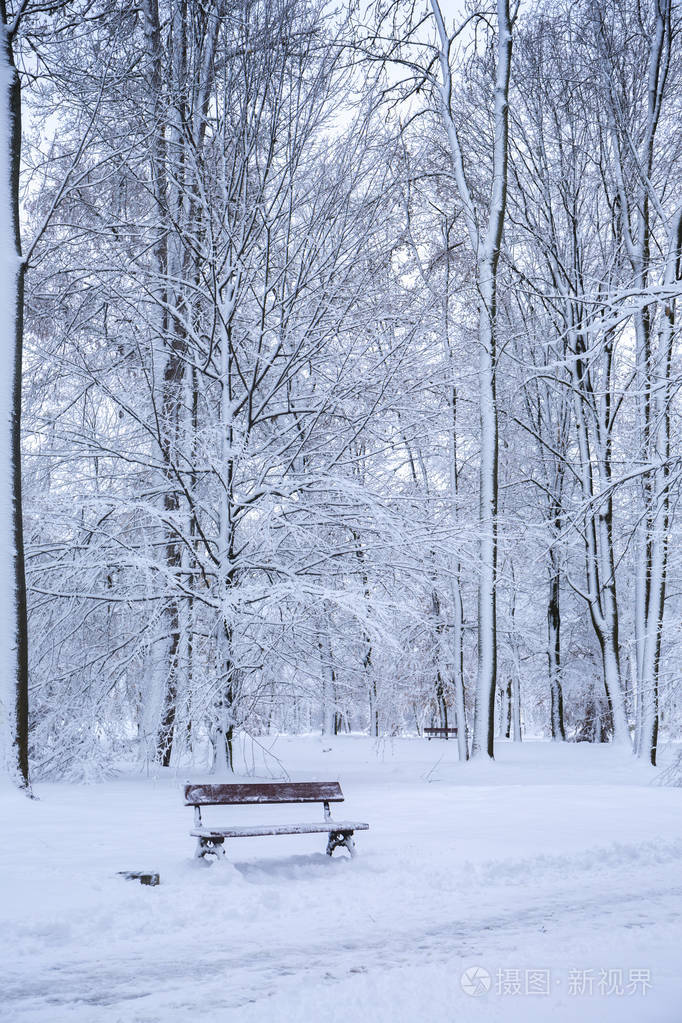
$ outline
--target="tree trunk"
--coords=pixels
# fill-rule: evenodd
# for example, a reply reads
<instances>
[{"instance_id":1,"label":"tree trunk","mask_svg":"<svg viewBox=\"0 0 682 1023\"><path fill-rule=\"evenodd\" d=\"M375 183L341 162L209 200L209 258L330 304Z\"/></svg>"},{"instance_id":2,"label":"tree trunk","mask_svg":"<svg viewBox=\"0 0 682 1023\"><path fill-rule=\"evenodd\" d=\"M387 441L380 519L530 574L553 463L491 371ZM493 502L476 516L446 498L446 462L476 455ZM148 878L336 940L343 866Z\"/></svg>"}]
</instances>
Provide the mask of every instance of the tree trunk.
<instances>
[{"instance_id":1,"label":"tree trunk","mask_svg":"<svg viewBox=\"0 0 682 1023\"><path fill-rule=\"evenodd\" d=\"M498 452L498 430L495 388L495 284L493 266L489 263L480 269L479 288L481 294L479 316L479 380L481 448L479 482L479 504L480 556L478 598L478 664L472 748L472 756L486 752L489 757L494 756L494 713L497 670L497 626L496 603L497 558Z\"/></svg>"},{"instance_id":2,"label":"tree trunk","mask_svg":"<svg viewBox=\"0 0 682 1023\"><path fill-rule=\"evenodd\" d=\"M656 429L652 430L651 455L654 463L651 514L651 528L649 540L650 561L641 655L637 657L638 679L638 737L637 754L656 765L659 723L658 679L664 617L670 513L670 405L672 389L671 376L675 330L675 300L670 298L662 314L657 350L660 377L655 396L655 413ZM665 281L666 288L671 289L682 277L682 209L676 215L671 231L666 264Z\"/></svg>"},{"instance_id":3,"label":"tree trunk","mask_svg":"<svg viewBox=\"0 0 682 1023\"><path fill-rule=\"evenodd\" d=\"M612 723L614 743L630 744L630 736L621 677L618 638L618 608L616 595L612 529L612 502L610 495L605 501L605 509L597 511L594 504L595 486L592 467L593 456L587 419L598 420L594 413L594 396L587 366L584 361L585 341L579 333L573 332L573 358L571 368L573 379L573 401L579 453L578 473L586 508L583 519L583 530L587 590L583 595L587 601L593 626L602 654L604 688ZM610 484L610 439L600 435L600 428L608 434L611 424L602 420L594 427L596 435L594 461L598 464L604 488ZM571 310L567 318L570 323L576 310Z\"/></svg>"},{"instance_id":4,"label":"tree trunk","mask_svg":"<svg viewBox=\"0 0 682 1023\"><path fill-rule=\"evenodd\" d=\"M5 493L2 503L2 538L0 543L5 595L0 608L0 646L4 653L3 686L7 690L2 695L9 718L7 764L11 776L18 786L30 792L29 757L28 633L22 510L21 447L21 396L25 267L21 251L19 200L19 185L21 150L21 88L19 76L14 63L11 40L6 26L6 6L4 0L0 4L2 51L0 56L4 94L2 98L2 151L0 170L0 230L2 263L0 290L3 326L5 333L5 366L0 406L3 421L0 445Z\"/></svg>"},{"instance_id":5,"label":"tree trunk","mask_svg":"<svg viewBox=\"0 0 682 1023\"><path fill-rule=\"evenodd\" d=\"M508 0L497 0L497 61L495 76L493 122L494 128L492 185L488 207L483 216L477 210L467 178L458 128L452 110L453 79L449 59L451 45L438 0L430 0L440 40L439 56L442 78L440 89L440 110L448 136L452 166L472 249L476 259L476 275L479 298L478 316L480 425L481 445L479 484L479 515L480 553L478 599L478 663L472 748L472 755L494 755L494 721L497 660L496 611L498 502L498 424L496 394L497 277L507 198L508 146L508 102L512 49L512 25Z\"/></svg>"},{"instance_id":6,"label":"tree trunk","mask_svg":"<svg viewBox=\"0 0 682 1023\"><path fill-rule=\"evenodd\" d=\"M553 547L550 553L550 569L549 592L547 616L548 638L548 657L550 692L550 712L551 734L553 740L565 740L565 734L563 708L563 696L561 680L561 663L560 570L556 553Z\"/></svg>"},{"instance_id":7,"label":"tree trunk","mask_svg":"<svg viewBox=\"0 0 682 1023\"><path fill-rule=\"evenodd\" d=\"M463 610L460 581L460 566L458 565L452 589L454 610L453 645L454 666L453 679L458 745L458 756L461 761L467 760L469 755L464 685L463 662Z\"/></svg>"},{"instance_id":8,"label":"tree trunk","mask_svg":"<svg viewBox=\"0 0 682 1023\"><path fill-rule=\"evenodd\" d=\"M511 710L510 703L510 691L507 683L498 686L499 698L498 738L508 738L510 733L510 714Z\"/></svg>"},{"instance_id":9,"label":"tree trunk","mask_svg":"<svg viewBox=\"0 0 682 1023\"><path fill-rule=\"evenodd\" d=\"M514 742L522 742L521 717L521 708L520 679L517 673L515 672L510 682L511 692L511 702L512 736Z\"/></svg>"}]
</instances>

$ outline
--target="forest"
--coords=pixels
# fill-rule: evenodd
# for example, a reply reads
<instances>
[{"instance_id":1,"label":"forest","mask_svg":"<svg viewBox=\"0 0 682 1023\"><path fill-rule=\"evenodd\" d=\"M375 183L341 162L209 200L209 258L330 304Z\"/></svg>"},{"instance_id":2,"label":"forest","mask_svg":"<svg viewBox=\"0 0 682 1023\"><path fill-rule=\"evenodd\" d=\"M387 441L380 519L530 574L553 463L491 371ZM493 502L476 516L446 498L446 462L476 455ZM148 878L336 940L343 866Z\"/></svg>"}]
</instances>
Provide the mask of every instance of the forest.
<instances>
[{"instance_id":1,"label":"forest","mask_svg":"<svg viewBox=\"0 0 682 1023\"><path fill-rule=\"evenodd\" d=\"M199 766L216 773L233 769L237 739L259 745L271 734L362 732L377 739L421 734L428 725L456 726L458 758L493 758L499 738L618 744L655 765L660 744L682 735L680 462L682 357L678 302L682 294L682 12L676 0L382 1L338 5L312 0L0 0L0 299L6 366L0 382L0 617L2 750L13 780L103 778L119 763Z\"/></svg>"}]
</instances>

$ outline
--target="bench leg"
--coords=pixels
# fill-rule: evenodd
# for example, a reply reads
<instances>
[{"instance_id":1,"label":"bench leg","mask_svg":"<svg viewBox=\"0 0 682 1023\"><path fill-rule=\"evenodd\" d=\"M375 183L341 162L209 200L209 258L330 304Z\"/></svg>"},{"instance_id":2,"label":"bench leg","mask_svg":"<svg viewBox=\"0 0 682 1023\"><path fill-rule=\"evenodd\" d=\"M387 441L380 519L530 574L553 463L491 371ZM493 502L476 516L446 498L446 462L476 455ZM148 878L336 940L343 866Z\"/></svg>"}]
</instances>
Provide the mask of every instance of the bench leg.
<instances>
[{"instance_id":1,"label":"bench leg","mask_svg":"<svg viewBox=\"0 0 682 1023\"><path fill-rule=\"evenodd\" d=\"M198 859L204 859L207 855L214 855L218 861L225 856L224 843L224 838L211 838L199 837L197 841L197 845L194 856Z\"/></svg>"},{"instance_id":2,"label":"bench leg","mask_svg":"<svg viewBox=\"0 0 682 1023\"><path fill-rule=\"evenodd\" d=\"M335 849L340 846L345 846L349 852L350 856L353 857L356 855L356 851L353 836L353 832L338 832L334 831L329 833L326 854L331 857Z\"/></svg>"},{"instance_id":3,"label":"bench leg","mask_svg":"<svg viewBox=\"0 0 682 1023\"><path fill-rule=\"evenodd\" d=\"M356 855L356 849L352 832L346 833L345 838L343 843L347 849L351 858L354 858Z\"/></svg>"}]
</instances>

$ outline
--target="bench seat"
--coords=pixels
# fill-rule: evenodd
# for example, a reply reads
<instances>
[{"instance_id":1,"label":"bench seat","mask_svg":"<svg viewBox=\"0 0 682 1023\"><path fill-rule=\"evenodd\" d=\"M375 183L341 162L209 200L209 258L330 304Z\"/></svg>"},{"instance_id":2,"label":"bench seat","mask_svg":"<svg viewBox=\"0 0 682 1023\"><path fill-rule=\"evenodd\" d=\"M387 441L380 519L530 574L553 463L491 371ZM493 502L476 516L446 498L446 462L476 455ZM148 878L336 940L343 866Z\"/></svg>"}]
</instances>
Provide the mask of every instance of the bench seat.
<instances>
[{"instance_id":1,"label":"bench seat","mask_svg":"<svg viewBox=\"0 0 682 1023\"><path fill-rule=\"evenodd\" d=\"M234 827L226 828L211 828L207 827L191 831L190 835L198 838L227 837L241 837L275 835L358 831L357 830L369 830L369 824L363 823L344 821L329 820L324 822L298 823L274 825Z\"/></svg>"}]
</instances>

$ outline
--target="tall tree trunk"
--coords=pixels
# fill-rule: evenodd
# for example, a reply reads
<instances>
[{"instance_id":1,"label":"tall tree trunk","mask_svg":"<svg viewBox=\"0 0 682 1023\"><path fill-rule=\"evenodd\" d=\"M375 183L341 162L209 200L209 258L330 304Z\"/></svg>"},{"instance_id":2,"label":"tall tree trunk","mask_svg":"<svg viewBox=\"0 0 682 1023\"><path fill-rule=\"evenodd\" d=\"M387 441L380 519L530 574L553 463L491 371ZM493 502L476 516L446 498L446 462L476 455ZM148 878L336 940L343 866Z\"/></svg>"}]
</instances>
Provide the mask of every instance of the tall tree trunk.
<instances>
[{"instance_id":1,"label":"tall tree trunk","mask_svg":"<svg viewBox=\"0 0 682 1023\"><path fill-rule=\"evenodd\" d=\"M618 631L618 609L616 593L612 527L612 500L609 494L598 511L595 505L596 492L592 466L595 461L600 469L602 487L608 492L611 476L610 438L600 435L600 428L607 435L611 428L608 413L602 421L594 415L595 401L588 368L584 359L585 343L583 336L573 330L572 393L579 454L578 471L585 507L583 525L587 590L582 594L588 603L592 624L601 650L604 688L611 718L614 742L630 745L630 736L620 666ZM588 416L595 422L594 455L591 446ZM567 317L567 323L573 321L577 311L572 309Z\"/></svg>"},{"instance_id":2,"label":"tall tree trunk","mask_svg":"<svg viewBox=\"0 0 682 1023\"><path fill-rule=\"evenodd\" d=\"M464 685L463 648L463 635L464 631L463 610L460 579L460 565L458 564L452 586L454 615L453 632L452 639L454 663L453 681L458 743L458 756L461 761L467 760L469 755Z\"/></svg>"},{"instance_id":3,"label":"tall tree trunk","mask_svg":"<svg viewBox=\"0 0 682 1023\"><path fill-rule=\"evenodd\" d=\"M483 272L487 275L479 283L481 294L481 307L479 311L479 380L481 448L479 482L479 506L480 554L478 600L478 663L472 750L472 757L485 751L491 758L494 754L494 701L497 673L497 634L496 594L498 541L497 530L498 487L498 430L495 385L495 354L496 342L494 326L495 296L495 285L492 266L488 265Z\"/></svg>"},{"instance_id":4,"label":"tall tree trunk","mask_svg":"<svg viewBox=\"0 0 682 1023\"><path fill-rule=\"evenodd\" d=\"M457 552L452 577L451 590L453 613L453 624L450 640L450 657L452 661L452 685L454 693L455 717L457 727L458 755L460 761L468 760L469 752L464 683L464 615L461 582L461 563ZM450 261L446 260L445 293L443 308L444 347L449 369L450 383L449 391L451 414L449 441L449 463L450 507L453 529L457 530L459 503L459 483L460 471L458 454L457 417L458 407L455 380L455 359L450 336L450 325L449 302L451 287L451 274ZM447 223L443 231L443 245L445 252L450 250L450 242Z\"/></svg>"},{"instance_id":5,"label":"tall tree trunk","mask_svg":"<svg viewBox=\"0 0 682 1023\"><path fill-rule=\"evenodd\" d=\"M157 750L158 757L164 766L169 766L171 761L177 703L178 650L180 642L180 608L175 583L181 568L182 556L178 534L180 502L173 464L178 454L178 443L180 439L179 414L183 384L184 364L177 349L168 354L164 376L163 395L163 433L162 443L165 465L165 487L163 499L165 542L165 564L171 588L165 599L165 608L162 626L164 637L168 639L166 661L161 667L165 677L162 705L163 709L158 731Z\"/></svg>"},{"instance_id":6,"label":"tall tree trunk","mask_svg":"<svg viewBox=\"0 0 682 1023\"><path fill-rule=\"evenodd\" d=\"M0 541L0 558L3 566L4 596L0 601L0 644L4 657L2 698L9 718L7 759L9 771L15 782L30 793L29 758L28 632L22 510L21 441L23 319L25 266L21 250L19 203L19 186L21 151L21 84L14 62L12 43L7 26L6 3L0 0L2 44L0 58L0 76L4 91L0 116L2 146L0 158L0 247L3 262L0 284L0 302L5 340L5 369L2 376L4 382L0 400L0 412L3 421L0 450L5 496L2 502L2 537Z\"/></svg>"},{"instance_id":7,"label":"tall tree trunk","mask_svg":"<svg viewBox=\"0 0 682 1023\"><path fill-rule=\"evenodd\" d=\"M553 740L564 740L565 736L561 674L561 627L560 604L560 568L556 551L553 547L550 553L550 568L549 591L547 614L548 661L550 690L550 715L551 735Z\"/></svg>"},{"instance_id":8,"label":"tall tree trunk","mask_svg":"<svg viewBox=\"0 0 682 1023\"><path fill-rule=\"evenodd\" d=\"M516 624L516 578L513 560L509 563L510 599L508 644L511 652L512 670L507 689L508 699L509 715L513 741L518 742L522 741L521 720L521 692L520 688L521 670Z\"/></svg>"},{"instance_id":9,"label":"tall tree trunk","mask_svg":"<svg viewBox=\"0 0 682 1023\"><path fill-rule=\"evenodd\" d=\"M657 136L670 65L673 32L671 0L657 0L650 8L654 18L648 39L648 67L645 116L634 130L627 118L633 118L637 125L638 103L625 112L618 97L618 83L621 70L621 55L615 52L610 23L596 3L591 9L595 36L604 56L599 64L603 85L604 105L611 137L614 177L618 193L622 242L633 272L633 286L639 294L645 293L651 281L651 253L658 245L652 226L652 211L661 208L653 186ZM660 646L658 604L664 583L666 554L661 555L655 530L667 516L667 509L661 508L656 488L657 472L655 468L641 473L639 490L641 506L636 529L634 606L635 661L638 704L635 731L635 752L641 755L647 744L642 735L643 707L648 700L656 702L656 684L650 674L656 656L650 649ZM654 320L650 306L644 305L634 312L636 389L638 398L638 424L642 462L656 466L658 457L659 427L657 419L660 408L656 393L660 387L661 363L654 365L653 336Z\"/></svg>"},{"instance_id":10,"label":"tall tree trunk","mask_svg":"<svg viewBox=\"0 0 682 1023\"><path fill-rule=\"evenodd\" d=\"M320 664L321 694L321 735L338 734L338 709L336 705L336 677L329 634L329 624L324 619L318 634L318 645Z\"/></svg>"},{"instance_id":11,"label":"tall tree trunk","mask_svg":"<svg viewBox=\"0 0 682 1023\"><path fill-rule=\"evenodd\" d=\"M505 684L498 686L499 700L498 734L498 738L505 738L509 736L510 718L510 694L507 682Z\"/></svg>"},{"instance_id":12,"label":"tall tree trunk","mask_svg":"<svg viewBox=\"0 0 682 1023\"><path fill-rule=\"evenodd\" d=\"M511 695L511 699L510 703L511 707L512 738L514 742L522 742L521 715L521 705L520 678L518 672L514 670L514 675L510 681Z\"/></svg>"},{"instance_id":13,"label":"tall tree trunk","mask_svg":"<svg viewBox=\"0 0 682 1023\"><path fill-rule=\"evenodd\" d=\"M368 696L368 714L369 718L368 735L375 737L379 737L380 716L378 702L378 688L376 670L373 661L372 639L369 631L363 623L362 630L362 638L364 649L362 664L364 677ZM371 599L369 579L365 564L365 554L360 535L355 529L351 529L351 533L355 542L356 548L355 553L361 567L361 574L364 597L364 609L365 621L369 620L371 613Z\"/></svg>"},{"instance_id":14,"label":"tall tree trunk","mask_svg":"<svg viewBox=\"0 0 682 1023\"><path fill-rule=\"evenodd\" d=\"M220 314L223 327L221 346L221 393L219 410L221 454L220 462L223 472L220 497L217 581L219 612L217 655L218 695L215 711L215 749L214 772L233 771L233 742L239 691L238 667L234 645L234 609L232 599L237 580L235 504L235 427L233 406L234 362L232 327L231 323L235 308L235 296L230 288L223 301Z\"/></svg>"},{"instance_id":15,"label":"tall tree trunk","mask_svg":"<svg viewBox=\"0 0 682 1023\"><path fill-rule=\"evenodd\" d=\"M158 300L154 368L158 405L161 410L159 425L159 441L164 463L163 517L165 563L171 581L180 570L181 553L177 535L179 501L173 463L177 456L180 437L179 411L184 377L183 342L177 336L178 322L173 313L180 273L177 258L177 244L173 239L172 222L177 219L179 182L169 183L169 151L177 162L181 139L178 130L169 128L164 77L167 69L161 31L158 0L142 0L148 77L148 113L152 126L150 145L150 183L159 222L158 236L152 251L155 278L153 290ZM178 693L177 676L180 639L180 610L175 592L163 594L163 611L160 621L161 640L157 645L162 659L155 674L162 689L159 702L160 710L156 740L156 757L165 766L169 766L172 754ZM178 70L175 60L171 60L170 94L176 84ZM177 9L172 20L177 21Z\"/></svg>"},{"instance_id":16,"label":"tall tree trunk","mask_svg":"<svg viewBox=\"0 0 682 1023\"><path fill-rule=\"evenodd\" d=\"M478 316L480 429L481 441L479 484L479 515L480 553L478 599L478 662L472 749L472 755L494 755L494 718L497 663L496 604L498 537L498 423L496 393L497 328L497 286L499 258L506 211L508 159L508 101L512 51L512 23L509 0L497 0L497 60L495 76L493 122L494 128L492 185L488 208L482 215L477 209L467 179L459 133L452 110L453 80L449 61L450 42L438 0L430 0L440 40L439 55L442 80L440 88L440 110L448 136L452 166L471 244L476 260L476 275L479 298Z\"/></svg>"},{"instance_id":17,"label":"tall tree trunk","mask_svg":"<svg viewBox=\"0 0 682 1023\"><path fill-rule=\"evenodd\" d=\"M663 312L657 345L658 381L654 396L655 428L652 432L651 459L654 465L652 492L653 496L650 538L650 561L641 656L637 658L638 676L638 755L656 765L659 722L658 686L665 600L670 512L670 444L672 383L671 379L675 320L675 299L670 296ZM666 290L672 290L682 276L682 210L678 210L671 229L664 282Z\"/></svg>"}]
</instances>

